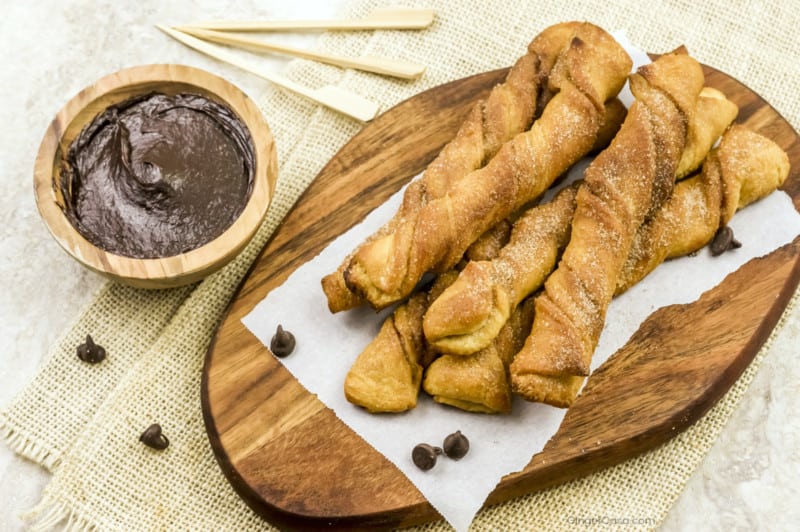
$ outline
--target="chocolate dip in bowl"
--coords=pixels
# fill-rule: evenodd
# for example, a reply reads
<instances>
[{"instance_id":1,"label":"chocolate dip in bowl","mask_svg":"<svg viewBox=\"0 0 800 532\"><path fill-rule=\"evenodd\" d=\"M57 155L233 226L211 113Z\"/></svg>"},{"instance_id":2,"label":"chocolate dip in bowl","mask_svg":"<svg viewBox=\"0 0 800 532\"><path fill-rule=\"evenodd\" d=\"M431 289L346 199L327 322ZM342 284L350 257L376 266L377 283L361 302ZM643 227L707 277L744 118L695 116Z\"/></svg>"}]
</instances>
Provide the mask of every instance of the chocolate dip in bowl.
<instances>
[{"instance_id":1,"label":"chocolate dip in bowl","mask_svg":"<svg viewBox=\"0 0 800 532\"><path fill-rule=\"evenodd\" d=\"M195 282L224 266L249 242L263 220L274 191L277 169L274 140L260 110L242 91L222 78L195 68L178 65L144 65L110 74L80 92L58 113L45 134L34 167L35 198L42 217L54 238L70 255L89 268L121 282L144 288L167 288Z\"/></svg>"}]
</instances>

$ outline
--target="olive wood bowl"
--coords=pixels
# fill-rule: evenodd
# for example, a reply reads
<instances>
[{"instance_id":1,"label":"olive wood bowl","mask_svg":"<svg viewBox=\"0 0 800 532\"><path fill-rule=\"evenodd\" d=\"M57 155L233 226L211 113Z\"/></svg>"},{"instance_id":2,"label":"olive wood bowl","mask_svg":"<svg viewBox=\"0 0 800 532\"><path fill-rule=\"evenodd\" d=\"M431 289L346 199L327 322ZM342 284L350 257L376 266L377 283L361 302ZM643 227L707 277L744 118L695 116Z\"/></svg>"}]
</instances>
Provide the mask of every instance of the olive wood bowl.
<instances>
[{"instance_id":1,"label":"olive wood bowl","mask_svg":"<svg viewBox=\"0 0 800 532\"><path fill-rule=\"evenodd\" d=\"M40 146L34 167L34 195L41 217L52 235L62 248L84 266L114 280L141 288L170 288L195 282L223 267L249 242L264 219L274 192L277 175L277 159L274 139L261 111L247 95L228 81L200 69L176 64L154 64L127 68L105 76L78 93L61 109L48 127ZM63 213L64 199L59 189L62 161L72 142L89 123L109 106L120 103L132 97L149 92L159 92L170 95L185 92L200 94L230 108L249 130L255 152L255 166L252 192L242 212L232 225L219 236L206 244L178 255L148 259L126 257L106 251L92 244L79 233Z\"/></svg>"}]
</instances>

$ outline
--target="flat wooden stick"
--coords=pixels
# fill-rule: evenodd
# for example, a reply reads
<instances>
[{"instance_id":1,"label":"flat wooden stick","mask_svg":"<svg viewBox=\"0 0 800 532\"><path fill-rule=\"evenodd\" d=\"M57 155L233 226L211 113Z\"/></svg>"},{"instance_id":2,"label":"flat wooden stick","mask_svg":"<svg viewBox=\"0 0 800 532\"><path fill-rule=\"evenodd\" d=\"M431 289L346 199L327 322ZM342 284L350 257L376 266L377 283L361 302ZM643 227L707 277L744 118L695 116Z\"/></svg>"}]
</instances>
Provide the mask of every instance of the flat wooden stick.
<instances>
[{"instance_id":1,"label":"flat wooden stick","mask_svg":"<svg viewBox=\"0 0 800 532\"><path fill-rule=\"evenodd\" d=\"M257 21L211 21L194 23L184 26L196 29L203 29L225 31L258 32L263 31L288 31L328 30L335 31L387 29L422 29L431 25L436 12L432 9L395 8L377 9L364 18L353 19L274 21L267 20Z\"/></svg>"},{"instance_id":2,"label":"flat wooden stick","mask_svg":"<svg viewBox=\"0 0 800 532\"><path fill-rule=\"evenodd\" d=\"M372 56L365 56L357 58L351 58L320 52L310 51L270 41L261 40L229 33L184 26L172 28L172 29L209 41L236 46L260 52L271 52L309 59L345 68L350 68L407 79L417 79L424 73L425 67L416 63Z\"/></svg>"},{"instance_id":3,"label":"flat wooden stick","mask_svg":"<svg viewBox=\"0 0 800 532\"><path fill-rule=\"evenodd\" d=\"M159 25L155 26L168 35L188 46L218 60L231 64L280 86L295 93L299 94L341 113L366 123L377 115L379 108L377 104L357 94L349 92L334 86L325 86L318 89L311 89L282 76L271 73L263 69L254 66L244 59L216 46L186 34L164 26Z\"/></svg>"}]
</instances>

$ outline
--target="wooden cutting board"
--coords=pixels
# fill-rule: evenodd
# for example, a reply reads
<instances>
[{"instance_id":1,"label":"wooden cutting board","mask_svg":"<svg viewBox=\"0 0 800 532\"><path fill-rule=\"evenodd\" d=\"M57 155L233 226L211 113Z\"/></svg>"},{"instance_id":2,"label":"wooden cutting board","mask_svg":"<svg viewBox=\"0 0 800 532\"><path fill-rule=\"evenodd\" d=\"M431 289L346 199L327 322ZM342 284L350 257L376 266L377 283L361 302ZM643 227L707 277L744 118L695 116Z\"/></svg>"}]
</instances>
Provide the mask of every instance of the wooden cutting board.
<instances>
[{"instance_id":1,"label":"wooden cutting board","mask_svg":"<svg viewBox=\"0 0 800 532\"><path fill-rule=\"evenodd\" d=\"M456 131L469 108L507 74L505 69L461 79L426 91L394 107L363 128L323 169L267 244L234 299L208 351L202 379L202 405L209 440L224 473L240 496L258 513L278 526L301 529L398 527L439 519L439 515L404 475L303 388L239 320L294 271L420 172ZM630 341L591 376L582 394L568 412L558 432L522 471L505 476L485 502L490 505L582 476L620 462L655 447L681 432L704 414L735 382L770 334L799 282L800 237L768 256L751 261L693 304L665 307L650 315ZM721 90L740 107L739 121L775 140L789 155L793 167L784 188L800 211L800 138L783 118L754 92L728 76L706 66L707 84Z\"/></svg>"}]
</instances>

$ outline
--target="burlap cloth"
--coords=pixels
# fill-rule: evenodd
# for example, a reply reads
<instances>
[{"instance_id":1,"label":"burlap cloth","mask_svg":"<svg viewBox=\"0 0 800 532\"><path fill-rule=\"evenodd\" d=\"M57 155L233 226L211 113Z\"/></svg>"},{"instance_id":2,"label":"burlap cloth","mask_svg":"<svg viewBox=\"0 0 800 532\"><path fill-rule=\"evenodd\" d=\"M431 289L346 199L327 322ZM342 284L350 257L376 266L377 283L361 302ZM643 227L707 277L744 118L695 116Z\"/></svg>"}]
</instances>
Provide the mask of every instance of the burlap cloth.
<instances>
[{"instance_id":1,"label":"burlap cloth","mask_svg":"<svg viewBox=\"0 0 800 532\"><path fill-rule=\"evenodd\" d=\"M34 529L54 527L138 530L170 529L257 530L270 528L238 498L216 464L204 430L199 397L201 369L207 345L233 291L276 226L324 164L360 128L359 124L275 89L260 103L276 138L279 155L279 186L266 222L249 247L225 269L194 286L166 291L143 291L109 283L53 348L48 361L27 388L0 415L0 427L9 446L53 472L40 504L28 516ZM624 30L638 47L661 53L684 43L697 59L733 75L759 93L798 129L800 122L800 76L796 65L798 9L787 2L680 1L663 2L619 1L610 6L587 0L556 1L506 0L500 2L448 0L406 3L438 10L435 26L423 32L366 32L323 35L319 47L347 55L375 54L420 61L428 66L425 76L413 83L301 61L292 62L286 75L309 86L334 83L372 97L386 108L422 90L450 80L511 64L523 51L530 38L548 25L565 20L588 20L610 30ZM638 528L653 529L661 522L732 412L770 348L769 342L728 394L701 421L660 448L622 464L568 484L482 511L474 523L474 529L541 529L570 527L568 516L629 516L634 508ZM89 332L109 353L106 363L94 367L76 362L75 348ZM137 441L142 429L157 420L173 442L167 451L157 454ZM355 0L342 15L362 15L386 3L378 0ZM423 529L448 529L446 523L433 523ZM798 321L790 309L783 318Z\"/></svg>"}]
</instances>

